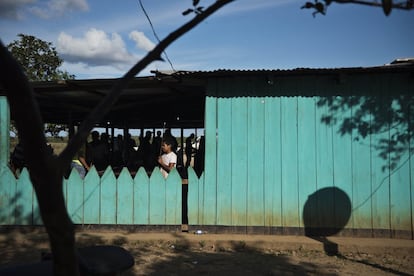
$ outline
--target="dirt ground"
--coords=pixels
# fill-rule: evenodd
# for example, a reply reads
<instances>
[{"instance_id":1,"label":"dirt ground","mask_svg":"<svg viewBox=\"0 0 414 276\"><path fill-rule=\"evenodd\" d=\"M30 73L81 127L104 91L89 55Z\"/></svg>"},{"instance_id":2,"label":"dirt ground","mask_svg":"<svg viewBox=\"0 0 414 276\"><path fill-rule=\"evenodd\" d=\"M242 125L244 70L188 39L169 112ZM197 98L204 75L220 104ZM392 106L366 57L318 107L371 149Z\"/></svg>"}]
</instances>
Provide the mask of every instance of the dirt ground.
<instances>
[{"instance_id":1,"label":"dirt ground","mask_svg":"<svg viewBox=\"0 0 414 276\"><path fill-rule=\"evenodd\" d=\"M117 245L129 250L135 258L135 266L121 275L274 275L414 275L414 240L358 238L330 237L328 241L321 241L301 236L241 235L207 234L200 234L175 232L167 233L140 233L83 231L77 233L77 242L79 247L94 245ZM15 231L0 234L0 267L17 264L34 262L40 260L41 252L48 252L48 245L46 236L43 232L33 231L24 233Z\"/></svg>"}]
</instances>

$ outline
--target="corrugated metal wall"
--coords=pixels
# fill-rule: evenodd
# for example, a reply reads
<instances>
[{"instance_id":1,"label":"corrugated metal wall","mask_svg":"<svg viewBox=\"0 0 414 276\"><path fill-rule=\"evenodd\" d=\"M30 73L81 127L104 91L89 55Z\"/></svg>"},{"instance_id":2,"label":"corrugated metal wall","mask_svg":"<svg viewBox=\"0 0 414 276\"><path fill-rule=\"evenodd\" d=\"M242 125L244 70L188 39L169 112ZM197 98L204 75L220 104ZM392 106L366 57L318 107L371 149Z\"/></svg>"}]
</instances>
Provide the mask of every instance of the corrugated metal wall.
<instances>
[{"instance_id":1,"label":"corrugated metal wall","mask_svg":"<svg viewBox=\"0 0 414 276\"><path fill-rule=\"evenodd\" d=\"M269 94L261 84L256 85L254 80L233 79L215 81L210 88L212 96L206 98L206 165L202 187L191 195L199 198L197 212L191 213L190 220L200 225L251 226L289 228L304 228L304 214L313 214L314 225L325 227L339 227L339 220L346 217L345 210L350 202L349 219L344 227L350 229L364 230L374 234L383 231L385 235L411 237L413 229L414 163L408 149L395 169L390 170L390 157L380 158L374 144L382 138L389 139L392 130L357 140L353 135L339 135L339 125L329 125L321 122L321 116L329 112L327 107L317 105L320 96L268 96L259 94ZM279 93L285 88L288 94L299 94L309 80L297 79L282 83ZM346 116L352 110L344 110L342 116ZM313 205L314 210L304 210ZM316 198L315 204L308 204ZM252 93L257 89L260 93Z\"/></svg>"}]
</instances>

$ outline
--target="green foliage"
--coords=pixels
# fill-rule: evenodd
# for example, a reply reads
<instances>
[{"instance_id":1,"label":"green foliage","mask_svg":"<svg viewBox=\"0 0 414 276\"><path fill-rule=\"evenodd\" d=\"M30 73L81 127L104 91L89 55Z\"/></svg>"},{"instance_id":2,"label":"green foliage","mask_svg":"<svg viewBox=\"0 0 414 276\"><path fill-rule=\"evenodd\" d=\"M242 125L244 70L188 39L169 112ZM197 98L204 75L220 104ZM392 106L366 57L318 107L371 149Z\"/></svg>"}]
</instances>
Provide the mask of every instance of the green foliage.
<instances>
[{"instance_id":1,"label":"green foliage","mask_svg":"<svg viewBox=\"0 0 414 276\"><path fill-rule=\"evenodd\" d=\"M51 42L47 42L30 35L19 34L19 39L14 41L7 46L9 50L22 67L27 76L30 81L42 81L61 80L74 79L74 76L65 71L57 69L62 65L63 61L59 56L55 48Z\"/></svg>"},{"instance_id":2,"label":"green foliage","mask_svg":"<svg viewBox=\"0 0 414 276\"><path fill-rule=\"evenodd\" d=\"M19 63L22 67L26 75L30 81L50 81L74 79L74 76L65 71L60 70L59 67L62 65L63 61L59 56L55 48L51 42L47 42L30 35L18 34L19 39L12 42L7 47L13 56ZM58 137L61 130L65 130L66 126L55 124L47 124L45 133L49 133L54 137ZM13 124L12 123L11 130L15 133L17 132Z\"/></svg>"}]
</instances>

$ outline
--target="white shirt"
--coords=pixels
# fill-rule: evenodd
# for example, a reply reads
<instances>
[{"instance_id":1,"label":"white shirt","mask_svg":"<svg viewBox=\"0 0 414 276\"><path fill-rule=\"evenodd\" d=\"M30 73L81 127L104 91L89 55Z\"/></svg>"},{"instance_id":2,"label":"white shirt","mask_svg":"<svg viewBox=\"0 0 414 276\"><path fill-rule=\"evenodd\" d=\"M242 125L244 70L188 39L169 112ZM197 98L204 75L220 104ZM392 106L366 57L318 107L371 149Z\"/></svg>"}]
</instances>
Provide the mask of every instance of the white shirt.
<instances>
[{"instance_id":1,"label":"white shirt","mask_svg":"<svg viewBox=\"0 0 414 276\"><path fill-rule=\"evenodd\" d=\"M170 163L174 163L174 167L176 166L177 160L177 155L173 152L171 152L167 154L163 154L161 157L163 163L167 166L169 166ZM168 174L168 172L161 167L160 169L162 174L165 177L163 178L167 178Z\"/></svg>"}]
</instances>

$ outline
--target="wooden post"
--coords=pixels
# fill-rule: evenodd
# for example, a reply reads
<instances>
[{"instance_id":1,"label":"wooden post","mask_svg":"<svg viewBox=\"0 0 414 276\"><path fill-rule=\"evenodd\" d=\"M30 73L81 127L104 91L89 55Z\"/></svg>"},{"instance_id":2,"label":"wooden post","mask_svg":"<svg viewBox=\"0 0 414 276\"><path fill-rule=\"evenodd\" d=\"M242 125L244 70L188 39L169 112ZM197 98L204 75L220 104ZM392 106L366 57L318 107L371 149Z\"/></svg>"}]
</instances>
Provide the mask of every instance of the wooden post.
<instances>
[{"instance_id":1,"label":"wooden post","mask_svg":"<svg viewBox=\"0 0 414 276\"><path fill-rule=\"evenodd\" d=\"M10 114L9 107L6 96L0 96L0 168L5 167L6 167L9 161L10 155Z\"/></svg>"}]
</instances>

